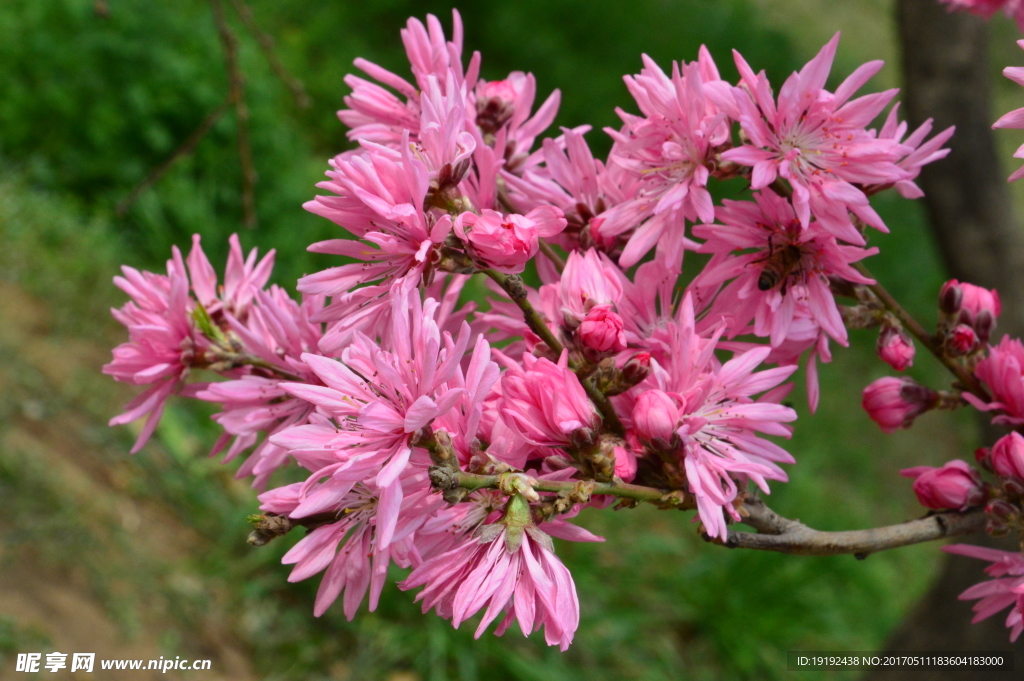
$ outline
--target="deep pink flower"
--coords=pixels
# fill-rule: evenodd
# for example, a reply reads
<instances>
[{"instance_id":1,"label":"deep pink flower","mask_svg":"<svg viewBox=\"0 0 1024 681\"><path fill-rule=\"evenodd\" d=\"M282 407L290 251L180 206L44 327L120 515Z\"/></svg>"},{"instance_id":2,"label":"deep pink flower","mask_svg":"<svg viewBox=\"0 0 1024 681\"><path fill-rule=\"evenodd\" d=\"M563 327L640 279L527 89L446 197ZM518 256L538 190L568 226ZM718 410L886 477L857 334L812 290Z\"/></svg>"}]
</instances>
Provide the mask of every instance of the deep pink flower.
<instances>
[{"instance_id":1,"label":"deep pink flower","mask_svg":"<svg viewBox=\"0 0 1024 681\"><path fill-rule=\"evenodd\" d=\"M627 344L624 329L624 323L621 317L613 311L611 305L599 305L594 307L586 314L577 330L578 337L584 346L598 352L618 352L626 349Z\"/></svg>"},{"instance_id":2,"label":"deep pink flower","mask_svg":"<svg viewBox=\"0 0 1024 681\"><path fill-rule=\"evenodd\" d=\"M1024 128L1024 107L1005 114L994 123L992 127L997 129L1001 128L1018 129ZM1024 86L1024 67L1006 67L1003 71L1003 75L1019 85ZM1011 0L1016 5L1015 10L1020 25L1024 31L1024 4L1019 3L1019 0ZM1024 166L1013 173L1007 180L1011 182L1024 177ZM1024 156L1024 144L1013 155L1018 158ZM1024 50L1024 40L1018 40L1017 44Z\"/></svg>"},{"instance_id":3,"label":"deep pink flower","mask_svg":"<svg viewBox=\"0 0 1024 681\"><path fill-rule=\"evenodd\" d=\"M543 626L547 645L558 645L563 652L569 647L579 622L579 604L571 575L555 554L550 537L531 523L525 499L517 495L509 501L509 508L522 506L518 514L526 517L511 519L508 510L501 522L483 526L452 549L419 565L399 587L405 590L426 586L415 598L423 601L423 612L435 609L440 616L451 620L456 628L465 620L486 607L485 613L475 633L477 639L499 615L504 615L496 631L499 636L514 622L518 623L525 637Z\"/></svg>"},{"instance_id":4,"label":"deep pink flower","mask_svg":"<svg viewBox=\"0 0 1024 681\"><path fill-rule=\"evenodd\" d=\"M111 310L114 318L129 329L129 341L114 348L112 361L103 367L103 372L122 382L149 387L126 405L124 412L108 421L110 426L126 424L147 415L146 422L130 452L136 453L144 446L160 421L167 399L180 390L197 354L201 356L208 341L194 329L191 314L194 302L189 295L189 276L179 250L174 246L172 259L168 261L166 276L136 270L126 266L121 268L124 276L114 277L114 283L128 294L132 299L119 309Z\"/></svg>"},{"instance_id":5,"label":"deep pink flower","mask_svg":"<svg viewBox=\"0 0 1024 681\"><path fill-rule=\"evenodd\" d=\"M900 428L909 428L917 416L935 407L938 401L938 393L906 377L883 377L873 382L864 389L862 396L862 405L869 417L879 425L884 432L891 433Z\"/></svg>"},{"instance_id":6,"label":"deep pink flower","mask_svg":"<svg viewBox=\"0 0 1024 681\"><path fill-rule=\"evenodd\" d=\"M979 473L963 460L953 460L938 468L927 466L922 466L900 470L902 476L915 479L913 489L920 503L927 508L935 510L952 509L964 510L969 507L978 506L984 502L986 495Z\"/></svg>"},{"instance_id":7,"label":"deep pink flower","mask_svg":"<svg viewBox=\"0 0 1024 681\"><path fill-rule=\"evenodd\" d=\"M1014 477L1024 480L1024 437L1015 431L999 439L991 450L990 460L992 467L997 474L1004 477Z\"/></svg>"},{"instance_id":8,"label":"deep pink flower","mask_svg":"<svg viewBox=\"0 0 1024 681\"><path fill-rule=\"evenodd\" d=\"M941 547L946 552L980 559L993 563L984 570L989 575L995 578L978 584L967 589L959 595L959 600L970 600L979 599L973 608L975 615L971 623L977 623L1008 607L1012 607L1006 619L1006 626L1011 630L1010 641L1015 642L1024 629L1024 557L1018 552L1009 552L978 546L957 544Z\"/></svg>"},{"instance_id":9,"label":"deep pink flower","mask_svg":"<svg viewBox=\"0 0 1024 681\"><path fill-rule=\"evenodd\" d=\"M954 279L946 282L940 290L940 305L945 317L951 323L966 325L975 331L980 342L985 343L989 341L1001 311L1001 303L997 289L990 290L968 283L962 283Z\"/></svg>"},{"instance_id":10,"label":"deep pink flower","mask_svg":"<svg viewBox=\"0 0 1024 681\"><path fill-rule=\"evenodd\" d=\"M972 394L965 391L962 395L965 400L980 410L1001 412L992 419L993 423L1016 425L1024 424L1024 375L1021 370L1024 365L1024 346L1019 339L1012 339L1005 335L998 345L989 347L988 356L979 363L975 369L975 374L991 391L993 400L987 403Z\"/></svg>"},{"instance_id":11,"label":"deep pink flower","mask_svg":"<svg viewBox=\"0 0 1024 681\"><path fill-rule=\"evenodd\" d=\"M1019 28L1024 32L1024 4L1019 0L939 0L949 6L950 11L957 10L964 10L987 19L1001 9L1007 17L1014 19L1017 23Z\"/></svg>"},{"instance_id":12,"label":"deep pink flower","mask_svg":"<svg viewBox=\"0 0 1024 681\"><path fill-rule=\"evenodd\" d=\"M768 188L754 194L755 202L726 200L716 214L722 225L700 225L693 228L694 235L707 239L697 250L715 255L692 284L692 288L713 290L732 279L714 299L706 318L711 324L725 318L731 336L743 332L752 320L755 335L769 337L773 346L778 346L787 336L798 306L803 301L820 328L839 343L846 345L847 335L827 279L833 275L854 283L869 284L874 282L859 273L851 264L877 252L877 248L867 249L841 244L816 221L802 228L791 203ZM712 295L702 291L701 298L710 299Z\"/></svg>"},{"instance_id":13,"label":"deep pink flower","mask_svg":"<svg viewBox=\"0 0 1024 681\"><path fill-rule=\"evenodd\" d=\"M915 353L915 347L912 341L902 329L887 324L882 330L877 341L876 348L879 357L897 371L902 371L912 366Z\"/></svg>"},{"instance_id":14,"label":"deep pink flower","mask_svg":"<svg viewBox=\"0 0 1024 681\"><path fill-rule=\"evenodd\" d=\"M338 361L306 353L301 358L327 387L298 383L281 383L283 390L315 405L337 425L296 426L274 436L271 442L290 451L297 450L322 462L320 469L312 465L311 484L329 473L338 493L346 492L356 480L368 480L381 489L384 498L402 500L401 476L410 465L415 433L462 404L467 415L477 410L491 385L468 385L461 365L470 341L470 328L464 324L457 339L439 331L435 318L438 305L431 298L421 304L418 291L394 287L391 297L391 329L382 345L359 333ZM467 362L471 368L489 364L489 345L480 337ZM387 547L394 531L396 516L388 514L378 524L378 542ZM491 381L496 380L496 372L491 371Z\"/></svg>"},{"instance_id":15,"label":"deep pink flower","mask_svg":"<svg viewBox=\"0 0 1024 681\"><path fill-rule=\"evenodd\" d=\"M473 257L485 265L503 272L514 273L522 272L526 263L539 252L539 238L557 235L565 228L566 222L558 208L548 206L536 208L526 215L509 214L505 215L496 211L484 209L479 215L469 212L463 213L455 220L454 231L467 245L467 249Z\"/></svg>"},{"instance_id":16,"label":"deep pink flower","mask_svg":"<svg viewBox=\"0 0 1024 681\"><path fill-rule=\"evenodd\" d=\"M779 176L789 181L793 189L796 214L802 227L809 225L812 211L827 231L851 243L864 244L863 238L850 221L847 211L851 211L868 225L887 232L881 219L871 207L865 194L855 186L891 184L909 178L911 174L896 164L911 151L891 138L882 138L865 128L884 108L898 91L891 90L850 100L851 96L882 68L883 62L873 61L862 65L832 93L823 89L832 65L839 39L838 32L799 73L792 74L784 84L776 101L764 72L756 74L739 54L734 51L735 60L741 75L741 87L734 89L740 125L750 142L722 154L722 159L753 167L752 185L755 190L767 187Z\"/></svg>"},{"instance_id":17,"label":"deep pink flower","mask_svg":"<svg viewBox=\"0 0 1024 681\"><path fill-rule=\"evenodd\" d=\"M612 208L600 226L602 237L616 237L636 227L618 261L625 267L632 266L656 245L661 261L678 266L686 240L683 235L684 219L711 222L715 214L712 198L706 187L715 148L729 141L729 120L706 93L706 85L722 82L707 49L701 48L699 61L688 64L673 63L671 76L662 71L652 59L643 54L644 67L639 75L625 77L625 81L643 116L618 112L624 123L622 130L605 129L616 140L608 162L620 165L641 181L636 197Z\"/></svg>"}]
</instances>

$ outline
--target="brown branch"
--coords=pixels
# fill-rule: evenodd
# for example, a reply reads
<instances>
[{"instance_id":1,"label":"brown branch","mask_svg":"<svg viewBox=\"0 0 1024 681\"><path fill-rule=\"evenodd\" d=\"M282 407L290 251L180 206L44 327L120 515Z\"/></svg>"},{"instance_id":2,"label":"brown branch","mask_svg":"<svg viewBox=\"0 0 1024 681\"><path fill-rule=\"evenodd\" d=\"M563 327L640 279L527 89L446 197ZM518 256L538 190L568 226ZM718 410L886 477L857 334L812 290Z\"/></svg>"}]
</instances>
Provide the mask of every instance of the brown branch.
<instances>
[{"instance_id":1,"label":"brown branch","mask_svg":"<svg viewBox=\"0 0 1024 681\"><path fill-rule=\"evenodd\" d=\"M220 40L222 44L229 81L230 100L234 106L236 122L236 136L242 175L242 194L243 224L250 229L257 227L254 188L257 178L253 160L249 132L249 112L245 102L244 92L245 80L238 61L238 44L237 39L228 26L220 0L209 0Z\"/></svg>"},{"instance_id":2,"label":"brown branch","mask_svg":"<svg viewBox=\"0 0 1024 681\"><path fill-rule=\"evenodd\" d=\"M258 514L249 516L248 521L254 526L248 537L247 542L253 546L260 547L300 526L310 530L335 522L340 519L340 514L336 512L326 512L301 518L294 519L287 516L272 513Z\"/></svg>"},{"instance_id":3,"label":"brown branch","mask_svg":"<svg viewBox=\"0 0 1024 681\"><path fill-rule=\"evenodd\" d=\"M230 96L203 120L197 128L162 162L157 166L138 184L131 191L124 199L117 204L116 212L119 216L123 216L145 190L159 181L163 176L179 159L192 153L200 142L229 108L231 101Z\"/></svg>"},{"instance_id":4,"label":"brown branch","mask_svg":"<svg viewBox=\"0 0 1024 681\"><path fill-rule=\"evenodd\" d=\"M249 6L242 0L231 0L232 6L248 30L256 40L273 72L284 84L291 93L298 107L305 109L311 106L311 99L305 90L302 81L292 75L284 66L279 59L275 50L274 38L260 29Z\"/></svg>"},{"instance_id":5,"label":"brown branch","mask_svg":"<svg viewBox=\"0 0 1024 681\"><path fill-rule=\"evenodd\" d=\"M540 250L554 265L559 272L563 271L566 263L564 259L555 251L552 245L540 239L539 244Z\"/></svg>"},{"instance_id":6,"label":"brown branch","mask_svg":"<svg viewBox=\"0 0 1024 681\"><path fill-rule=\"evenodd\" d=\"M784 518L773 511L757 498L749 498L744 503L743 509L750 514L742 522L757 529L759 533L729 531L727 539L721 543L730 548L744 548L779 552L800 555L828 555L853 554L860 559L879 551L955 536L979 533L985 529L986 517L983 509L974 509L963 512L945 512L895 525L861 530L829 532L815 530L796 520Z\"/></svg>"}]
</instances>

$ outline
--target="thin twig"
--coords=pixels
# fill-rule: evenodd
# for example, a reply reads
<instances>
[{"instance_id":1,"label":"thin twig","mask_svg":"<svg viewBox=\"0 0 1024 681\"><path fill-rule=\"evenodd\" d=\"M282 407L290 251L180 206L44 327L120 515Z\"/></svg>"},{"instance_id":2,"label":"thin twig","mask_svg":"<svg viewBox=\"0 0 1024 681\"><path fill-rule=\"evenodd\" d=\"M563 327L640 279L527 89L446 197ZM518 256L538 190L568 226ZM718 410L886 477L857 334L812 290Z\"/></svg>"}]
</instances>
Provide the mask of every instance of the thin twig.
<instances>
[{"instance_id":1,"label":"thin twig","mask_svg":"<svg viewBox=\"0 0 1024 681\"><path fill-rule=\"evenodd\" d=\"M988 393L976 378L962 365L954 359L945 355L933 335L929 334L919 322L909 313L900 304L870 272L862 263L855 263L854 267L863 275L876 281L876 283L868 287L885 307L898 318L902 325L924 345L958 380L964 389L974 394L986 402L990 400Z\"/></svg>"},{"instance_id":2,"label":"thin twig","mask_svg":"<svg viewBox=\"0 0 1024 681\"><path fill-rule=\"evenodd\" d=\"M236 136L242 175L242 194L243 224L250 229L257 227L254 187L257 180L253 159L249 134L249 112L245 102L245 80L238 61L238 44L237 39L228 26L220 0L209 0L224 54L225 62L228 73L231 101L235 108L236 126Z\"/></svg>"},{"instance_id":3,"label":"thin twig","mask_svg":"<svg viewBox=\"0 0 1024 681\"><path fill-rule=\"evenodd\" d=\"M677 490L673 491L620 482L588 482L588 490L593 495L605 495L685 510L692 510L696 508L695 499L690 495ZM452 486L474 491L481 489L501 489L502 475L482 475L459 471L452 474ZM563 492L568 493L574 491L581 482L577 480L557 481L530 479L530 485L538 492L558 493Z\"/></svg>"},{"instance_id":4,"label":"thin twig","mask_svg":"<svg viewBox=\"0 0 1024 681\"><path fill-rule=\"evenodd\" d=\"M853 554L860 559L879 551L955 536L979 533L985 529L986 517L983 509L940 513L899 524L863 530L828 532L815 530L798 521L784 518L773 511L757 497L745 500L743 509L750 514L742 522L756 528L758 533L730 531L723 544L730 548L744 548L780 552L799 555L828 555Z\"/></svg>"},{"instance_id":5,"label":"thin twig","mask_svg":"<svg viewBox=\"0 0 1024 681\"><path fill-rule=\"evenodd\" d=\"M179 159L192 153L200 142L229 108L231 104L231 100L229 96L225 101L206 117L194 131L162 162L152 170L139 184L134 187L128 195L117 204L116 211L119 216L123 216L145 190L159 181L163 176Z\"/></svg>"},{"instance_id":6,"label":"thin twig","mask_svg":"<svg viewBox=\"0 0 1024 681\"><path fill-rule=\"evenodd\" d=\"M309 108L312 102L304 87L302 81L292 75L283 65L276 54L274 40L271 36L260 29L249 6L242 0L231 0L232 6L248 30L256 40L273 72L281 80L291 93L298 107L303 109Z\"/></svg>"},{"instance_id":7,"label":"thin twig","mask_svg":"<svg viewBox=\"0 0 1024 681\"><path fill-rule=\"evenodd\" d=\"M540 239L539 244L541 252L551 261L559 272L563 272L566 262L554 249L552 245Z\"/></svg>"}]
</instances>

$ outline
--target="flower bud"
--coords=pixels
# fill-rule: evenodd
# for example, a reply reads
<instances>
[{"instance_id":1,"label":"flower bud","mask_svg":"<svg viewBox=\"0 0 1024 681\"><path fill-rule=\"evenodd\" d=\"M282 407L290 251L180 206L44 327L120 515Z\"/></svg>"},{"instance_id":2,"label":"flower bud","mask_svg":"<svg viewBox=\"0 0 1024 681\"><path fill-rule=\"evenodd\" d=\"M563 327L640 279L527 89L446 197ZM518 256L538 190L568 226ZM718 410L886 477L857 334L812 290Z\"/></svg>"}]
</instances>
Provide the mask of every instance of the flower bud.
<instances>
[{"instance_id":1,"label":"flower bud","mask_svg":"<svg viewBox=\"0 0 1024 681\"><path fill-rule=\"evenodd\" d=\"M1012 497L1020 497L1024 496L1024 483L1020 480L1012 478L1008 478L1003 480L1002 488L1006 494Z\"/></svg>"},{"instance_id":2,"label":"flower bud","mask_svg":"<svg viewBox=\"0 0 1024 681\"><path fill-rule=\"evenodd\" d=\"M582 321L576 332L580 342L586 347L599 352L617 352L626 349L626 337L624 331L624 323L621 317L613 311L611 305L599 305L590 309Z\"/></svg>"},{"instance_id":3,"label":"flower bud","mask_svg":"<svg viewBox=\"0 0 1024 681\"><path fill-rule=\"evenodd\" d=\"M938 393L907 378L885 377L875 381L865 388L862 395L862 405L871 419L877 423L884 432L891 433L900 428L908 428L916 417L937 405L939 398Z\"/></svg>"},{"instance_id":4,"label":"flower bud","mask_svg":"<svg viewBox=\"0 0 1024 681\"><path fill-rule=\"evenodd\" d=\"M994 520L1005 523L1005 522L1016 518L1019 514L1019 509L1005 500L997 499L989 503L985 509L987 515Z\"/></svg>"},{"instance_id":5,"label":"flower bud","mask_svg":"<svg viewBox=\"0 0 1024 681\"><path fill-rule=\"evenodd\" d=\"M632 357L622 368L620 372L623 382L631 386L635 385L647 378L651 370L651 354L647 352L639 352Z\"/></svg>"},{"instance_id":6,"label":"flower bud","mask_svg":"<svg viewBox=\"0 0 1024 681\"><path fill-rule=\"evenodd\" d=\"M980 342L978 335L972 327L965 324L959 324L952 329L948 336L947 343L948 348L954 356L960 356L968 354L977 348Z\"/></svg>"},{"instance_id":7,"label":"flower bud","mask_svg":"<svg viewBox=\"0 0 1024 681\"><path fill-rule=\"evenodd\" d=\"M901 328L890 325L885 325L880 334L876 346L876 350L880 358L896 370L901 371L912 365L915 352L915 347L912 341Z\"/></svg>"},{"instance_id":8,"label":"flower bud","mask_svg":"<svg viewBox=\"0 0 1024 681\"><path fill-rule=\"evenodd\" d=\"M559 209L547 206L534 209L526 215L510 214L506 215L489 209L482 210L480 216L470 212L461 213L455 221L454 230L458 237L464 241L475 258L488 266L506 273L522 272L527 262L536 255L539 249L539 238L560 233L567 223Z\"/></svg>"},{"instance_id":9,"label":"flower bud","mask_svg":"<svg viewBox=\"0 0 1024 681\"><path fill-rule=\"evenodd\" d=\"M901 470L901 476L915 478L913 489L920 503L927 508L935 510L948 509L962 510L972 506L976 506L984 501L986 494L979 474L962 460L954 460L938 468L925 466Z\"/></svg>"},{"instance_id":10,"label":"flower bud","mask_svg":"<svg viewBox=\"0 0 1024 681\"><path fill-rule=\"evenodd\" d=\"M476 90L477 124L485 133L494 134L508 122L515 112L514 106L518 93L514 84L510 79L497 81L479 81Z\"/></svg>"},{"instance_id":11,"label":"flower bud","mask_svg":"<svg viewBox=\"0 0 1024 681\"><path fill-rule=\"evenodd\" d=\"M992 471L991 456L991 449L984 447L980 447L975 450L974 455L977 463L985 470Z\"/></svg>"},{"instance_id":12,"label":"flower bud","mask_svg":"<svg viewBox=\"0 0 1024 681\"><path fill-rule=\"evenodd\" d=\"M963 282L960 286L963 292L961 310L966 312L970 315L972 326L982 312L989 312L995 319L1001 314L1001 303L998 293L995 289L989 290L982 287Z\"/></svg>"},{"instance_id":13,"label":"flower bud","mask_svg":"<svg viewBox=\"0 0 1024 681\"><path fill-rule=\"evenodd\" d=\"M956 315L960 310L962 304L963 292L957 280L950 280L945 283L940 290L939 301L940 310L944 313L951 316Z\"/></svg>"},{"instance_id":14,"label":"flower bud","mask_svg":"<svg viewBox=\"0 0 1024 681\"><path fill-rule=\"evenodd\" d=\"M1012 432L996 442L992 449L991 456L992 469L999 475L1005 477L1013 477L1024 480L1024 438L1018 432Z\"/></svg>"},{"instance_id":15,"label":"flower bud","mask_svg":"<svg viewBox=\"0 0 1024 681\"><path fill-rule=\"evenodd\" d=\"M634 427L641 438L648 440L658 439L665 442L671 441L680 417L680 412L674 400L667 394L661 390L653 389L642 393L635 403L632 414Z\"/></svg>"}]
</instances>

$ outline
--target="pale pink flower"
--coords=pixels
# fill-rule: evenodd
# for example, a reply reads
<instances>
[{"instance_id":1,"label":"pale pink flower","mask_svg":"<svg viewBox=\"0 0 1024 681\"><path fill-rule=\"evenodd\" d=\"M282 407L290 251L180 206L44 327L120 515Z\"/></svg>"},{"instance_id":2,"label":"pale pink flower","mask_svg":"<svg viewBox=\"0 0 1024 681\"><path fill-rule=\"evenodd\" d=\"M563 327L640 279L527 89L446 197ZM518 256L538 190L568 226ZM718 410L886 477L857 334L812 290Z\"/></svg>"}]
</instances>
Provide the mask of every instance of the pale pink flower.
<instances>
[{"instance_id":1,"label":"pale pink flower","mask_svg":"<svg viewBox=\"0 0 1024 681\"><path fill-rule=\"evenodd\" d=\"M786 336L782 343L772 348L772 352L765 360L765 364L791 365L798 366L805 351L807 355L805 380L808 402L811 413L815 413L819 403L820 395L818 361L824 364L830 363L832 359L828 336L819 325L806 300L800 300L795 307L793 318Z\"/></svg>"},{"instance_id":2,"label":"pale pink flower","mask_svg":"<svg viewBox=\"0 0 1024 681\"><path fill-rule=\"evenodd\" d=\"M565 228L566 222L558 208L548 206L536 208L526 215L506 214L486 209L479 214L464 212L455 220L454 231L466 243L469 254L487 267L492 267L502 272L515 273L522 272L526 263L539 252L539 238L557 235Z\"/></svg>"},{"instance_id":3,"label":"pale pink flower","mask_svg":"<svg viewBox=\"0 0 1024 681\"><path fill-rule=\"evenodd\" d=\"M977 623L1009 607L1011 608L1006 620L1006 625L1010 630L1010 641L1015 642L1024 629L1024 556L1018 552L1008 552L985 547L958 544L941 547L946 552L980 559L993 563L984 570L990 576L996 578L978 584L967 589L959 595L960 600L978 600L973 609L976 614L971 623Z\"/></svg>"},{"instance_id":4,"label":"pale pink flower","mask_svg":"<svg viewBox=\"0 0 1024 681\"><path fill-rule=\"evenodd\" d=\"M600 426L601 419L574 372L568 368L568 351L564 349L557 364L543 358L539 359L524 353L521 366L510 362L501 381L501 397L497 405L502 420L529 442L538 446L559 447L573 444L578 439L588 440L595 436Z\"/></svg>"},{"instance_id":5,"label":"pale pink flower","mask_svg":"<svg viewBox=\"0 0 1024 681\"><path fill-rule=\"evenodd\" d=\"M862 406L870 418L877 423L884 432L891 433L898 429L910 427L917 416L935 407L939 398L938 393L906 377L883 377L873 382L864 389L862 396Z\"/></svg>"},{"instance_id":6,"label":"pale pink flower","mask_svg":"<svg viewBox=\"0 0 1024 681\"><path fill-rule=\"evenodd\" d=\"M479 81L475 90L476 123L488 144L496 148L504 160L502 175L520 176L526 169L535 165L540 160L530 158L533 145L537 137L550 126L557 114L560 102L560 90L554 90L531 117L531 111L536 95L536 81L533 75L515 71L502 81Z\"/></svg>"},{"instance_id":7,"label":"pale pink flower","mask_svg":"<svg viewBox=\"0 0 1024 681\"><path fill-rule=\"evenodd\" d=\"M678 267L686 241L683 231L685 219L709 222L714 219L715 211L711 196L706 187L715 148L729 141L730 122L705 93L705 83L721 81L710 55L702 47L699 61L688 64L673 63L671 76L662 71L652 59L643 54L644 67L639 75L625 77L625 81L643 116L618 112L625 125L620 131L606 129L616 142L608 162L620 165L642 181L636 197L612 208L600 226L602 237L614 237L636 227L619 259L624 268L635 264L657 244L659 259Z\"/></svg>"},{"instance_id":8,"label":"pale pink flower","mask_svg":"<svg viewBox=\"0 0 1024 681\"><path fill-rule=\"evenodd\" d=\"M999 439L992 448L990 458L992 467L997 474L1004 477L1013 477L1024 480L1024 437L1015 431Z\"/></svg>"},{"instance_id":9,"label":"pale pink flower","mask_svg":"<svg viewBox=\"0 0 1024 681\"><path fill-rule=\"evenodd\" d=\"M272 249L258 262L258 249L252 249L248 256L244 257L237 234L232 234L229 238L230 249L225 272L223 286L218 286L217 274L202 249L200 235L194 234L192 238L192 248L186 261L189 271L192 290L198 302L204 306L210 316L216 320L222 311L240 320L245 321L249 307L257 293L265 288L273 269L276 251Z\"/></svg>"},{"instance_id":10,"label":"pale pink flower","mask_svg":"<svg viewBox=\"0 0 1024 681\"><path fill-rule=\"evenodd\" d=\"M345 83L354 91L343 99L348 109L337 112L339 119L350 128L347 136L353 140L372 142L398 148L404 134L407 130L415 141L419 137L421 113L421 90L427 90L430 76L444 81L450 71L454 77L454 87L473 89L479 70L480 54L474 53L466 70L462 67L463 27L459 13L453 9L453 38L447 42L440 22L434 15L428 15L426 27L417 19L411 17L401 35L415 80L414 84L380 66L361 58L355 60L355 66L371 77L402 95L404 102L385 87L350 74L345 77Z\"/></svg>"},{"instance_id":11,"label":"pale pink flower","mask_svg":"<svg viewBox=\"0 0 1024 681\"><path fill-rule=\"evenodd\" d=\"M915 353L915 347L912 341L902 329L891 325L885 325L880 334L876 346L878 356L897 371L902 371L912 366Z\"/></svg>"},{"instance_id":12,"label":"pale pink flower","mask_svg":"<svg viewBox=\"0 0 1024 681\"><path fill-rule=\"evenodd\" d=\"M833 275L855 283L869 284L874 282L859 273L851 264L877 252L877 248L868 249L841 244L816 221L802 227L791 203L768 188L754 194L755 202L725 200L716 215L723 225L701 225L694 228L694 235L707 239L697 250L715 255L691 286L697 289L713 289L732 279L715 298L706 317L711 322L724 318L732 336L740 332L753 320L755 335L769 337L773 347L781 344L788 334L798 306L804 301L817 325L839 343L846 345L847 335L827 278Z\"/></svg>"},{"instance_id":13,"label":"pale pink flower","mask_svg":"<svg viewBox=\"0 0 1024 681\"><path fill-rule=\"evenodd\" d=\"M885 185L908 179L911 174L896 164L911 151L892 138L880 138L865 127L881 112L898 91L892 90L850 99L884 64L880 61L868 62L857 69L832 93L823 89L832 65L839 39L838 33L803 69L786 80L776 102L764 72L756 74L738 52L733 51L743 86L734 90L739 123L750 142L722 154L723 159L754 168L751 181L754 189L768 187L778 176L788 180L793 189L796 214L802 227L808 226L812 212L827 230L850 243L863 244L864 239L850 221L847 211L851 211L868 225L887 232L881 219L871 207L864 192L855 185Z\"/></svg>"},{"instance_id":14,"label":"pale pink flower","mask_svg":"<svg viewBox=\"0 0 1024 681\"><path fill-rule=\"evenodd\" d=\"M1024 346L1019 339L1012 339L1005 335L997 346L989 346L988 356L979 363L975 369L975 374L990 390L993 398L991 402L986 402L966 391L962 395L963 399L982 411L993 411L1002 412L993 417L992 422L998 424L1019 425L1024 424L1024 375L1021 370L1024 365Z\"/></svg>"},{"instance_id":15,"label":"pale pink flower","mask_svg":"<svg viewBox=\"0 0 1024 681\"><path fill-rule=\"evenodd\" d=\"M699 515L709 536L725 538L726 534L725 512L737 521L741 519L732 504L743 485L752 480L765 492L769 492L767 479L786 481L787 476L777 463L794 463L792 456L780 447L760 437L758 433L788 437L791 430L783 424L797 419L795 411L774 402L774 389L795 371L795 365L754 372L771 351L762 345L719 365L713 354L717 338L703 339L695 331L691 297L687 296L681 303L679 319L668 324L665 332L670 350L666 355L666 367L653 360L651 376L624 395L612 398L619 410L633 414L627 425L662 440L678 452L685 471L688 489L696 497ZM671 436L665 438L665 422L674 416ZM642 398L650 390L661 391L658 397ZM758 401L752 396L770 391ZM622 409L634 399L632 410Z\"/></svg>"},{"instance_id":16,"label":"pale pink flower","mask_svg":"<svg viewBox=\"0 0 1024 681\"><path fill-rule=\"evenodd\" d=\"M1024 129L1024 108L1020 108L1003 115L993 124L992 128ZM1019 85L1024 86L1024 67L1006 67L1003 71L1003 75ZM1018 21L1024 27L1024 4L1018 4L1018 0L1011 0L1017 5ZM1024 177L1024 166L1013 173L1007 180L1011 182ZM1015 159L1024 157L1024 144L1014 154ZM1024 40L1018 40L1017 44L1024 50Z\"/></svg>"},{"instance_id":17,"label":"pale pink flower","mask_svg":"<svg viewBox=\"0 0 1024 681\"><path fill-rule=\"evenodd\" d=\"M895 183L895 187L902 197L909 199L916 199L925 195L914 181L918 176L923 166L946 157L950 152L950 148L942 148L943 144L951 138L955 131L955 126L951 126L925 141L932 128L933 120L929 118L904 140L908 128L907 123L898 121L897 114L899 107L898 101L892 108L878 136L882 139L892 139L904 147L905 155L896 164L908 173L908 177Z\"/></svg>"},{"instance_id":18,"label":"pale pink flower","mask_svg":"<svg viewBox=\"0 0 1024 681\"><path fill-rule=\"evenodd\" d=\"M1019 0L939 0L949 6L950 11L957 10L964 10L987 19L1001 9L1006 16L1015 20L1020 30L1024 31L1024 3Z\"/></svg>"},{"instance_id":19,"label":"pale pink flower","mask_svg":"<svg viewBox=\"0 0 1024 681\"><path fill-rule=\"evenodd\" d=\"M902 476L915 479L913 489L919 502L927 508L935 510L953 509L962 510L983 504L986 498L986 492L979 473L963 460L953 460L938 468L927 466L921 466L900 470Z\"/></svg>"},{"instance_id":20,"label":"pale pink flower","mask_svg":"<svg viewBox=\"0 0 1024 681\"><path fill-rule=\"evenodd\" d=\"M558 645L563 652L569 647L579 623L579 604L571 574L556 556L549 536L531 524L525 528L496 523L483 526L449 551L434 557L416 568L399 586L404 590L425 586L415 599L423 602L423 612L434 609L456 627L480 610L486 609L474 635L478 639L490 624L502 614L496 634L501 635L513 622L517 622L525 637L543 626L547 645Z\"/></svg>"}]
</instances>

